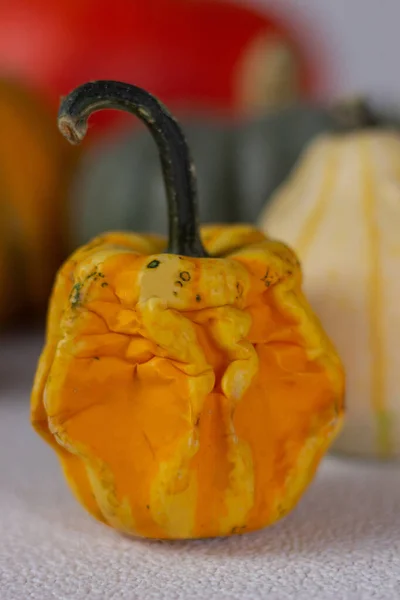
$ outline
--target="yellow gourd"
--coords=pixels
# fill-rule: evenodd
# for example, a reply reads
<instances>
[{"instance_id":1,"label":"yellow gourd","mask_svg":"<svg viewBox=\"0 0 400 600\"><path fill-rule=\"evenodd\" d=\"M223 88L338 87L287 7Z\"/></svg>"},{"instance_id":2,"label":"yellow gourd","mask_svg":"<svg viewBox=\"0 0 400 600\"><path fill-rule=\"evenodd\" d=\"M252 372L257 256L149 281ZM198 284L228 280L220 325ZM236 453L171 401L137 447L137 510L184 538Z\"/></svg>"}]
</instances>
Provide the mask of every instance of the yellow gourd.
<instances>
[{"instance_id":1,"label":"yellow gourd","mask_svg":"<svg viewBox=\"0 0 400 600\"><path fill-rule=\"evenodd\" d=\"M292 509L313 477L320 460L337 433L342 422L344 377L341 362L302 293L300 268L295 254L283 244L269 239L250 225L197 226L195 170L180 128L162 105L142 89L116 82L97 82L82 86L65 99L60 116L60 129L72 143L84 137L87 117L96 109L111 107L132 111L146 123L159 146L169 203L169 242L161 236L110 232L77 250L59 271L50 304L46 343L37 371L32 395L31 418L35 429L57 452L67 480L78 499L96 519L128 533L151 538L193 538L239 534L269 525Z\"/></svg>"},{"instance_id":2,"label":"yellow gourd","mask_svg":"<svg viewBox=\"0 0 400 600\"><path fill-rule=\"evenodd\" d=\"M400 366L400 136L393 131L377 128L320 136L305 151L288 180L277 191L259 218L259 227L273 237L278 234L298 252L304 271L304 289L308 298L343 359L346 370L346 418L344 427L334 446L337 451L362 456L389 458L400 457L400 396L398 390L398 377Z\"/></svg>"}]
</instances>

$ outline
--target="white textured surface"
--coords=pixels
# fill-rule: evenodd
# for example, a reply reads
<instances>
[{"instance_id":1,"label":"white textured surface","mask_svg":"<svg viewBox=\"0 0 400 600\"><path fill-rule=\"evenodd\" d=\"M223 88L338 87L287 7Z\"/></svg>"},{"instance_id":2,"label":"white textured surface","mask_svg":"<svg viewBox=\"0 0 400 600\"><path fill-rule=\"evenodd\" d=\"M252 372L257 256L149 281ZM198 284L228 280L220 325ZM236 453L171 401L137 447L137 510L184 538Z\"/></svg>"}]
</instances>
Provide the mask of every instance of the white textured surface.
<instances>
[{"instance_id":1,"label":"white textured surface","mask_svg":"<svg viewBox=\"0 0 400 600\"><path fill-rule=\"evenodd\" d=\"M136 541L121 536L92 520L75 502L66 488L53 453L31 430L29 423L29 387L34 366L32 359L37 348L36 342L17 346L2 338L0 356L0 600L133 600L172 599L237 600L257 599L334 600L395 600L400 597L400 467L330 459L325 461L316 480L296 510L282 522L267 530L237 538L175 543Z\"/></svg>"}]
</instances>

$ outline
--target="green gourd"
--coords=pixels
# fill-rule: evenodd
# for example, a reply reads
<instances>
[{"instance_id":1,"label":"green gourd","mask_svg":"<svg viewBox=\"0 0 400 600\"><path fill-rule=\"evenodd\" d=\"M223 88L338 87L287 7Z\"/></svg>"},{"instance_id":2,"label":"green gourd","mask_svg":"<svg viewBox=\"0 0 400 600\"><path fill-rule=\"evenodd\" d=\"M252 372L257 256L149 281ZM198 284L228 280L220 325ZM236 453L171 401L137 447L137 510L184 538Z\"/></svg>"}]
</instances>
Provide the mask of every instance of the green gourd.
<instances>
[{"instance_id":1,"label":"green gourd","mask_svg":"<svg viewBox=\"0 0 400 600\"><path fill-rule=\"evenodd\" d=\"M317 134L351 124L369 116L367 105L359 100L346 103L344 112L339 104L336 109L307 105L297 105L272 112L245 122L232 124L216 119L196 118L180 120L196 165L199 191L201 196L200 217L202 223L255 222L266 201L292 170L303 149ZM82 161L71 190L70 203L70 219L72 235L72 248L85 243L104 230L131 230L164 233L167 220L164 185L159 167L159 158L153 141L144 130L136 129L114 139L109 138L88 149Z\"/></svg>"}]
</instances>

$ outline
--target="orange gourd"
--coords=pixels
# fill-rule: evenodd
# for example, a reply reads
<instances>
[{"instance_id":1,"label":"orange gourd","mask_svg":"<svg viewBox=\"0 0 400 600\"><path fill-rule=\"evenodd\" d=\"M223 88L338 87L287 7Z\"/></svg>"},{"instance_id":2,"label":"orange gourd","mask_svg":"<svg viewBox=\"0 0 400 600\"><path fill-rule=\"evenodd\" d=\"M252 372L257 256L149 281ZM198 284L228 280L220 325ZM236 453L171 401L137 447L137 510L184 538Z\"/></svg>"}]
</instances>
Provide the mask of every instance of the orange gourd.
<instances>
[{"instance_id":1,"label":"orange gourd","mask_svg":"<svg viewBox=\"0 0 400 600\"><path fill-rule=\"evenodd\" d=\"M59 271L50 302L46 340L35 378L31 402L31 419L35 430L55 449L67 480L76 497L95 518L123 532L143 537L168 539L224 536L256 530L276 521L295 505L315 472L324 453L339 430L342 421L344 377L341 361L301 292L301 270L295 254L281 242L270 240L249 224L198 227L194 168L180 127L157 100L139 88L115 82L96 82L81 86L65 99L60 110L59 128L71 142L79 142L85 135L88 117L94 110L110 107L131 111L145 122L159 145L169 203L169 241L159 236L119 232L104 234L76 251Z\"/></svg>"},{"instance_id":2,"label":"orange gourd","mask_svg":"<svg viewBox=\"0 0 400 600\"><path fill-rule=\"evenodd\" d=\"M0 146L0 210L2 216L0 226L0 323L23 309L44 309L56 270L61 263L63 242L63 200L70 171L75 158L71 153L70 149L54 131L51 114L35 95L18 83L7 80L0 80L0 124L2 139Z\"/></svg>"}]
</instances>

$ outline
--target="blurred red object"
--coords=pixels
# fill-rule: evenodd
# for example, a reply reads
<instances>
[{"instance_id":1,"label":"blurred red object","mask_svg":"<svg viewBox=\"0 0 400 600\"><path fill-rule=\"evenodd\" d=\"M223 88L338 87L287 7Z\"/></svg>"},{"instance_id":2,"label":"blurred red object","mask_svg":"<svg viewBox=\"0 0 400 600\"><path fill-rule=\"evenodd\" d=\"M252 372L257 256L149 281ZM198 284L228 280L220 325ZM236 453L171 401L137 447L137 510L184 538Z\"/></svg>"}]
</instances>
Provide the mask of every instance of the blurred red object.
<instances>
[{"instance_id":1,"label":"blurred red object","mask_svg":"<svg viewBox=\"0 0 400 600\"><path fill-rule=\"evenodd\" d=\"M314 75L313 68L296 42L290 28L268 14L243 5L222 0L95 0L69 0L65 2L50 0L11 0L0 5L0 74L16 77L38 88L47 95L56 111L61 96L85 81L97 79L119 79L134 83L151 91L175 109L182 106L203 110L210 109L228 114L238 114L280 101L280 97L296 93L306 97L312 93ZM125 118L116 113L104 113L95 120L104 127ZM96 135L103 127L96 127Z\"/></svg>"}]
</instances>

